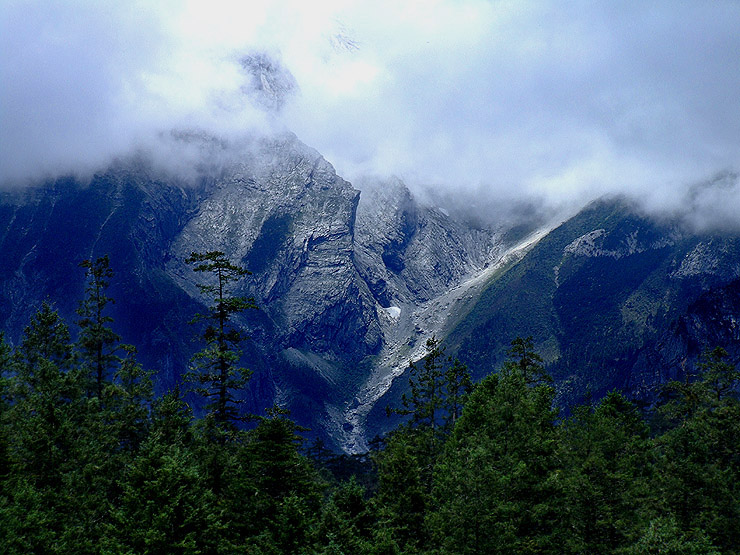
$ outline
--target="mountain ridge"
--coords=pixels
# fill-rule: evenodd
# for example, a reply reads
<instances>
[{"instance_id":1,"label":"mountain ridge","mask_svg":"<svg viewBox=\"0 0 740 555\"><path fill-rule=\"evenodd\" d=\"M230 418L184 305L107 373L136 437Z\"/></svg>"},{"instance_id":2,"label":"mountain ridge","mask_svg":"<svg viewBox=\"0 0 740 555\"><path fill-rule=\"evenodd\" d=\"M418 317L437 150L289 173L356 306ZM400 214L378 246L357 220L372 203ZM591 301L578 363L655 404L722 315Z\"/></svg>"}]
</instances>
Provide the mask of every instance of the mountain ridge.
<instances>
[{"instance_id":1,"label":"mountain ridge","mask_svg":"<svg viewBox=\"0 0 740 555\"><path fill-rule=\"evenodd\" d=\"M660 384L695 363L699 343L727 339L730 353L738 356L736 322L722 318L737 307L733 284L740 276L740 239L731 233L700 233L644 216L628 199L612 198L594 202L556 227L523 222L482 226L451 215L441 207L420 202L399 179L363 181L359 190L342 178L320 154L290 134L231 143L195 134L177 137L189 154L200 152L204 161L179 177L139 158L117 162L85 183L68 177L35 188L2 193L0 200L0 326L14 342L41 300L52 299L70 323L84 286L80 261L109 253L115 273L110 294L119 300L111 311L119 335L140 347L141 362L155 370L160 391L177 384L197 346L188 339L198 334L187 323L203 306L194 275L184 260L193 251L223 250L232 261L253 271L235 293L255 297L260 309L243 314L237 322L249 336L241 363L255 371L244 398L255 413L276 402L291 409L296 420L336 448L355 453L366 449L368 438L390 427L382 409L398 400L408 362L423 357L426 340L436 336L480 378L498 368L513 337L531 335L557 382L561 405L576 402L588 391L598 396L615 387L648 401Z\"/></svg>"}]
</instances>

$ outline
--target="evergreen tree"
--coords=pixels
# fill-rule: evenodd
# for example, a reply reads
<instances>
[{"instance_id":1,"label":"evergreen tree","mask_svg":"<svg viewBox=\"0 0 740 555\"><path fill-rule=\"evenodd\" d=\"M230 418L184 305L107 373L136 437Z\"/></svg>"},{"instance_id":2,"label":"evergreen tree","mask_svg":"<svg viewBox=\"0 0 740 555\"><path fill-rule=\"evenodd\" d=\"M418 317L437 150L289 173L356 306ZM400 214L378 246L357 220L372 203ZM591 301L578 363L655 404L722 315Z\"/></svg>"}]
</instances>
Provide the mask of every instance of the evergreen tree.
<instances>
[{"instance_id":1,"label":"evergreen tree","mask_svg":"<svg viewBox=\"0 0 740 555\"><path fill-rule=\"evenodd\" d=\"M185 554L227 552L221 541L224 531L216 506L216 499L204 482L200 473L200 462L194 449L191 427L192 416L187 406L175 391L166 394L153 405L151 431L122 477L123 484L121 498L112 520L112 525L106 546L110 552L155 553L180 553Z\"/></svg>"},{"instance_id":2,"label":"evergreen tree","mask_svg":"<svg viewBox=\"0 0 740 555\"><path fill-rule=\"evenodd\" d=\"M375 457L378 466L379 488L375 500L384 533L389 533L402 549L422 550L428 540L424 518L431 500L435 467L446 438L460 414L463 405L472 387L470 377L466 367L457 361L445 356L439 340L433 337L426 342L427 352L421 367L411 363L409 367L409 393L402 396L402 408L387 409L388 414L393 413L408 417L407 422L391 434L384 450L378 452Z\"/></svg>"},{"instance_id":3,"label":"evergreen tree","mask_svg":"<svg viewBox=\"0 0 740 555\"><path fill-rule=\"evenodd\" d=\"M48 302L43 304L26 328L22 341L13 357L8 389L10 404L3 415L3 426L6 430L9 470L8 479L3 488L8 502L0 508L0 524L5 532L0 540L1 551L9 553L61 552L65 546L70 547L66 539L70 531L78 528L83 519L76 509L76 500L71 497L68 488L68 477L75 469L80 450L79 435L84 429L87 408L80 372L72 367L72 353L68 328Z\"/></svg>"},{"instance_id":4,"label":"evergreen tree","mask_svg":"<svg viewBox=\"0 0 740 555\"><path fill-rule=\"evenodd\" d=\"M700 358L699 368L702 376L702 382L707 387L709 394L713 397L707 400L712 403L721 404L734 389L737 382L740 381L740 373L735 366L727 361L729 355L725 349L721 347L716 348L703 352Z\"/></svg>"},{"instance_id":5,"label":"evergreen tree","mask_svg":"<svg viewBox=\"0 0 740 555\"><path fill-rule=\"evenodd\" d=\"M726 352L720 348L703 354L699 368L701 375L695 381L671 382L665 387L670 397L659 409L671 427L656 439L657 468L662 501L682 532L690 535L701 529L708 534L714 545L723 550L731 550L740 544L740 506L737 502L740 492L740 404L732 392L737 390L737 373L734 367L726 362Z\"/></svg>"},{"instance_id":6,"label":"evergreen tree","mask_svg":"<svg viewBox=\"0 0 740 555\"><path fill-rule=\"evenodd\" d=\"M642 531L643 525L658 510L652 498L652 465L647 427L636 406L628 401L619 393L611 392L594 408L588 405L575 408L571 417L560 425L558 457L561 469L559 479L564 495L560 522L563 546L572 553L607 553L631 545Z\"/></svg>"},{"instance_id":7,"label":"evergreen tree","mask_svg":"<svg viewBox=\"0 0 740 555\"><path fill-rule=\"evenodd\" d=\"M119 360L116 354L116 344L121 338L111 330L109 326L113 319L105 313L106 307L115 301L106 294L113 272L109 265L109 259L107 254L93 261L85 260L79 264L85 269L85 277L87 281L85 292L85 297L80 303L76 313L82 318L77 322L80 328L78 343L84 365L88 370L93 386L93 391L98 397L102 397L103 388L106 380L113 367Z\"/></svg>"},{"instance_id":8,"label":"evergreen tree","mask_svg":"<svg viewBox=\"0 0 740 555\"><path fill-rule=\"evenodd\" d=\"M720 551L712 545L711 541L703 532L698 530L691 534L684 533L678 526L674 518L670 517L659 517L650 522L640 537L633 545L626 548L621 552L627 555L720 555Z\"/></svg>"},{"instance_id":9,"label":"evergreen tree","mask_svg":"<svg viewBox=\"0 0 740 555\"><path fill-rule=\"evenodd\" d=\"M461 414L464 406L473 388L472 380L469 372L466 366L456 359L452 360L448 358L448 366L444 376L444 407L446 415L445 430L446 435L452 432L454 426Z\"/></svg>"},{"instance_id":10,"label":"evergreen tree","mask_svg":"<svg viewBox=\"0 0 740 555\"><path fill-rule=\"evenodd\" d=\"M126 354L112 380L105 384L101 397L92 397L88 403L92 410L88 411L78 441L80 447L75 468L67 477L68 483L67 490L77 501L77 513L86 519L73 542L79 552L87 545L86 551L96 552L111 535L110 522L124 494L124 478L140 451L141 446L147 437L149 426L149 407L152 401L152 383L148 375L135 360L135 350L132 346L121 345Z\"/></svg>"},{"instance_id":11,"label":"evergreen tree","mask_svg":"<svg viewBox=\"0 0 740 555\"><path fill-rule=\"evenodd\" d=\"M115 450L124 453L135 453L148 434L149 420L149 408L152 404L154 396L151 372L144 370L136 360L136 348L131 345L120 345L125 354L115 375L113 382L106 388L104 397L106 404L110 407L108 421L110 429L108 433L115 438Z\"/></svg>"},{"instance_id":12,"label":"evergreen tree","mask_svg":"<svg viewBox=\"0 0 740 555\"><path fill-rule=\"evenodd\" d=\"M402 399L403 409L388 409L390 412L405 416L410 416L409 423L411 427L416 428L423 427L435 432L438 426L443 403L442 401L444 373L442 363L444 353L440 345L440 341L433 337L427 340L426 344L427 352L424 358L424 363L421 369L414 363L410 363L408 369L410 394L403 394Z\"/></svg>"},{"instance_id":13,"label":"evergreen tree","mask_svg":"<svg viewBox=\"0 0 740 555\"><path fill-rule=\"evenodd\" d=\"M2 504L2 499L4 491L4 487L10 471L8 424L6 420L6 414L10 407L10 387L12 372L12 350L5 340L4 334L0 331L0 504Z\"/></svg>"},{"instance_id":14,"label":"evergreen tree","mask_svg":"<svg viewBox=\"0 0 740 555\"><path fill-rule=\"evenodd\" d=\"M432 337L426 341L427 353L421 368L413 363L409 364L409 383L410 393L402 395L402 408L386 409L388 414L393 413L409 417L406 424L402 429L416 445L418 459L422 466L423 481L426 485L427 492L431 491L433 467L445 439L461 412L465 401L472 388L472 382L466 367L457 360L452 360L449 356L445 361L444 350L436 338Z\"/></svg>"},{"instance_id":15,"label":"evergreen tree","mask_svg":"<svg viewBox=\"0 0 740 555\"><path fill-rule=\"evenodd\" d=\"M323 553L351 553L356 554L369 553L373 542L373 527L375 519L365 495L365 489L353 478L342 484L334 490L322 510L321 520L317 528L317 535L319 542L319 549L323 548Z\"/></svg>"},{"instance_id":16,"label":"evergreen tree","mask_svg":"<svg viewBox=\"0 0 740 555\"><path fill-rule=\"evenodd\" d=\"M310 461L299 453L300 437L296 432L300 430L287 416L287 411L275 407L267 410L267 417L259 417L259 423L256 428L250 431L244 451L243 458L247 465L245 478L236 484L242 488L249 487L252 494L249 519L244 523L252 529L245 529L245 534L253 537L257 545L264 542L277 547L279 553L298 553L305 550L310 541L309 532L316 523L316 518L319 512L320 495L318 477ZM231 495L234 502L243 503L243 496Z\"/></svg>"},{"instance_id":17,"label":"evergreen tree","mask_svg":"<svg viewBox=\"0 0 740 555\"><path fill-rule=\"evenodd\" d=\"M522 376L528 385L552 384L552 378L545 370L542 357L534 350L533 339L531 335L525 338L518 337L512 341L510 349L508 353L510 360L505 363L503 367L503 371L508 373L518 371Z\"/></svg>"},{"instance_id":18,"label":"evergreen tree","mask_svg":"<svg viewBox=\"0 0 740 555\"><path fill-rule=\"evenodd\" d=\"M374 541L387 543L410 553L421 551L428 541L428 536L424 520L430 501L424 477L425 461L414 433L401 429L391 434L384 449L376 453L376 462L378 470L378 490L373 500L378 518L377 536Z\"/></svg>"},{"instance_id":19,"label":"evergreen tree","mask_svg":"<svg viewBox=\"0 0 740 555\"><path fill-rule=\"evenodd\" d=\"M198 288L212 303L205 314L197 314L193 322L204 321L206 325L202 337L206 344L205 348L194 355L192 361L192 368L185 377L194 384L194 390L207 399L206 408L216 424L216 429L222 432L234 429L234 423L240 419L238 408L239 400L235 397L234 392L244 387L250 375L249 371L237 366L241 353L238 347L245 338L243 334L232 322L234 316L250 308L256 308L253 299L234 295L232 289L234 282L249 274L248 270L235 265L228 260L223 252L212 251L205 253L193 253L186 259L186 263L194 265L193 271L206 274L208 283L198 284Z\"/></svg>"},{"instance_id":20,"label":"evergreen tree","mask_svg":"<svg viewBox=\"0 0 740 555\"><path fill-rule=\"evenodd\" d=\"M500 373L488 376L474 390L446 446L435 473L434 510L428 514L428 526L435 542L445 551L457 553L502 553L555 551L555 525L560 494L556 480L555 435L555 412L552 407L554 391L550 386L534 383L546 381L543 376L534 381L536 361L524 340L524 352L518 348L523 343L516 341L510 354L514 358L506 363Z\"/></svg>"}]
</instances>

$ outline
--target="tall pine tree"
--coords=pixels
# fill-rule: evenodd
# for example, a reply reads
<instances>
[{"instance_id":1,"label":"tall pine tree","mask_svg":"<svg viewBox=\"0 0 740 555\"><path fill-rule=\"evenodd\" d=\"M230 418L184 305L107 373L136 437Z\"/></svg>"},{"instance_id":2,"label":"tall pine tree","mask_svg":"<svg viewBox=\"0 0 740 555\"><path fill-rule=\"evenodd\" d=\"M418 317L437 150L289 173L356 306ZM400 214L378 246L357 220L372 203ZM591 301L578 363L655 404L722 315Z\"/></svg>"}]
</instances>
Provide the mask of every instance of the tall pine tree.
<instances>
[{"instance_id":1,"label":"tall pine tree","mask_svg":"<svg viewBox=\"0 0 740 555\"><path fill-rule=\"evenodd\" d=\"M95 261L85 260L79 264L85 269L85 275L87 282L84 299L80 303L76 313L81 317L78 322L80 333L77 341L84 365L88 370L92 384L91 390L98 398L102 397L103 388L114 366L119 360L116 354L116 345L121 338L111 330L109 326L113 319L106 313L106 307L115 301L107 295L107 289L114 274L109 264L109 256L98 257Z\"/></svg>"},{"instance_id":2,"label":"tall pine tree","mask_svg":"<svg viewBox=\"0 0 740 555\"><path fill-rule=\"evenodd\" d=\"M436 468L433 509L428 516L428 526L434 542L446 552L463 553L520 553L553 551L559 492L556 480L554 392L529 341L518 339L512 344L511 357L499 373L488 376L474 390L445 447L445 451Z\"/></svg>"},{"instance_id":3,"label":"tall pine tree","mask_svg":"<svg viewBox=\"0 0 740 555\"><path fill-rule=\"evenodd\" d=\"M185 262L192 265L195 272L204 274L206 282L197 285L201 292L211 303L206 313L197 314L193 321L206 323L202 337L207 346L193 356L191 369L185 377L194 385L194 390L207 400L206 409L220 431L232 430L240 417L238 407L239 401L234 392L243 388L249 379L250 371L237 365L241 356L239 347L245 336L233 322L234 316L248 309L257 308L253 299L233 294L233 284L250 273L246 269L231 263L222 251L211 251L204 253L192 253Z\"/></svg>"}]
</instances>

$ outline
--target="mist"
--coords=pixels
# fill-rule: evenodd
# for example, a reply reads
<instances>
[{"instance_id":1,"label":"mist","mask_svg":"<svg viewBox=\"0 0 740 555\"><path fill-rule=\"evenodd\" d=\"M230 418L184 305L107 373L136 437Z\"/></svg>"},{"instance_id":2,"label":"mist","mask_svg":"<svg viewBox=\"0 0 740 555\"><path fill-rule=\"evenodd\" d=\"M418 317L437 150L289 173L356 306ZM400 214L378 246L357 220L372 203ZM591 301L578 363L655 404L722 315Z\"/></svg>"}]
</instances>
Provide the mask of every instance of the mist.
<instances>
[{"instance_id":1,"label":"mist","mask_svg":"<svg viewBox=\"0 0 740 555\"><path fill-rule=\"evenodd\" d=\"M701 187L721 176L735 176L740 164L740 32L740 3L732 1L698 2L517 2L472 0L395 3L266 1L168 2L21 2L10 0L0 6L0 183L15 184L102 168L114 158L145 150L166 161L176 157L171 134L201 134L239 143L240 138L290 131L323 154L344 178L358 183L364 175L397 176L417 192L477 207L517 206L551 213L572 210L604 194L630 195L651 213L681 213L697 227L740 226L737 177L722 178L736 185ZM272 61L289 84L266 100L243 60L256 55Z\"/></svg>"}]
</instances>

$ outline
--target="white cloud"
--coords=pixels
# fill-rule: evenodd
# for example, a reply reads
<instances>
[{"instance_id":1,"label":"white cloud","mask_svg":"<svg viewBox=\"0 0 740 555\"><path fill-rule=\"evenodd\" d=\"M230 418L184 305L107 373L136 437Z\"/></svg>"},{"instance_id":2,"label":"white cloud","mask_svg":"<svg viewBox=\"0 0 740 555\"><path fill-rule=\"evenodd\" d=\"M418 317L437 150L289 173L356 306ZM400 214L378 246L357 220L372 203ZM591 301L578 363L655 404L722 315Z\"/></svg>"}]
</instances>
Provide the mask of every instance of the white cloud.
<instances>
[{"instance_id":1,"label":"white cloud","mask_svg":"<svg viewBox=\"0 0 740 555\"><path fill-rule=\"evenodd\" d=\"M259 49L279 58L295 77L301 92L283 111L281 122L325 155L343 175L353 180L363 173L397 174L416 186L437 185L501 199L542 197L551 204L584 202L604 192L624 192L643 197L649 205L676 208L692 185L724 169L737 169L740 161L740 115L736 98L740 85L740 5L736 2L543 2L464 0L349 2L245 1L90 2L5 2L0 10L0 107L0 172L4 178L19 178L97 164L172 127L197 128L228 135L276 124L244 98L240 56Z\"/></svg>"}]
</instances>

